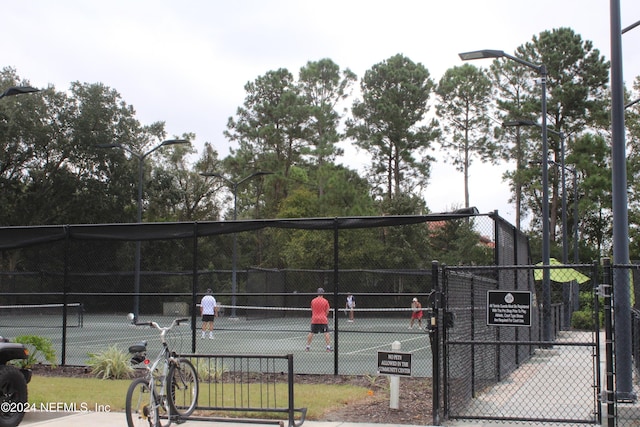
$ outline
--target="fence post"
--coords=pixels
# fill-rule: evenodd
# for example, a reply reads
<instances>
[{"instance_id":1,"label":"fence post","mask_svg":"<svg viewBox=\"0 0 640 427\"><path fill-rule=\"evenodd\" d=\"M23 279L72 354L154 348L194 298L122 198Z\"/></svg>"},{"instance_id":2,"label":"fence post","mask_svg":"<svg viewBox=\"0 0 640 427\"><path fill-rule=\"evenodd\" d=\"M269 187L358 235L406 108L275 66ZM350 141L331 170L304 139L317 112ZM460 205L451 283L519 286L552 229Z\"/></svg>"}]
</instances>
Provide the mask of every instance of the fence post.
<instances>
[{"instance_id":1,"label":"fence post","mask_svg":"<svg viewBox=\"0 0 640 427\"><path fill-rule=\"evenodd\" d=\"M334 342L333 346L334 352L334 375L338 375L339 369L339 325L338 306L339 302L338 300L340 288L339 283L340 283L339 276L339 229L338 218L334 218L334 228L333 232L334 238L334 246L333 250L334 258L334 293L333 304L335 308L334 311Z\"/></svg>"},{"instance_id":2,"label":"fence post","mask_svg":"<svg viewBox=\"0 0 640 427\"><path fill-rule=\"evenodd\" d=\"M293 358L293 354L287 354L288 374L288 419L289 423L288 426L291 427L295 426L294 412L294 373Z\"/></svg>"},{"instance_id":3,"label":"fence post","mask_svg":"<svg viewBox=\"0 0 640 427\"><path fill-rule=\"evenodd\" d=\"M605 334L606 370L606 388L604 392L604 396L606 400L607 408L607 426L612 427L615 425L615 397L613 353L613 339L612 316L612 301L611 297L612 293L611 281L612 273L611 260L608 258L603 258L603 280L600 293L604 298L604 312ZM595 315L597 316L600 314L596 312Z\"/></svg>"},{"instance_id":4,"label":"fence post","mask_svg":"<svg viewBox=\"0 0 640 427\"><path fill-rule=\"evenodd\" d=\"M191 296L190 308L191 318L190 325L191 323L191 352L196 353L196 339L197 329L196 325L197 313L196 309L197 305L197 295L199 279L198 270L198 221L194 222L193 235L193 261L192 266L193 272Z\"/></svg>"},{"instance_id":5,"label":"fence post","mask_svg":"<svg viewBox=\"0 0 640 427\"><path fill-rule=\"evenodd\" d=\"M594 325L593 330L595 334L595 340L596 346L595 350L596 358L596 389L599 393L602 389L602 377L601 379L602 369L601 362L600 331L601 326L600 321L600 305L598 287L599 279L599 263L595 259L592 263L591 280L591 287L593 295L594 313ZM601 396L598 396L596 410L596 418L598 424L602 425L602 400ZM578 287L577 281L574 281L576 287Z\"/></svg>"},{"instance_id":6,"label":"fence post","mask_svg":"<svg viewBox=\"0 0 640 427\"><path fill-rule=\"evenodd\" d=\"M69 263L70 241L70 229L68 225L64 225L64 229L65 233L64 244L63 290L63 303L62 326L61 360L62 365L66 365L67 330L67 316L68 312L67 310L69 287Z\"/></svg>"},{"instance_id":7,"label":"fence post","mask_svg":"<svg viewBox=\"0 0 640 427\"><path fill-rule=\"evenodd\" d=\"M440 425L440 375L441 371L440 362L440 344L438 319L439 317L439 305L438 301L440 297L439 274L439 266L438 261L432 261L432 270L431 317L428 326L432 356L432 399L433 425Z\"/></svg>"}]
</instances>

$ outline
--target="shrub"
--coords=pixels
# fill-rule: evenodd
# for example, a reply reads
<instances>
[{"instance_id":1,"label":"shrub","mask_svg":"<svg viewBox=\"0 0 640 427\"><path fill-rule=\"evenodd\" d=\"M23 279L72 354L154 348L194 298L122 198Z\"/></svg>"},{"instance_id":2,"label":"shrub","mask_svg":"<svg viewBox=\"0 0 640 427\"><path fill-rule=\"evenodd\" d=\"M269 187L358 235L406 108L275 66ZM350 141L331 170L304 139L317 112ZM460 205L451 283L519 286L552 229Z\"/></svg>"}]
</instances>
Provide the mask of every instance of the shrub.
<instances>
[{"instance_id":1,"label":"shrub","mask_svg":"<svg viewBox=\"0 0 640 427\"><path fill-rule=\"evenodd\" d=\"M44 337L32 335L23 335L15 338L14 342L24 344L29 350L28 359L16 360L11 363L23 369L30 369L37 363L49 362L54 368L56 364L56 355L51 340Z\"/></svg>"},{"instance_id":2,"label":"shrub","mask_svg":"<svg viewBox=\"0 0 640 427\"><path fill-rule=\"evenodd\" d=\"M103 379L120 379L129 378L133 372L133 369L130 363L130 355L126 352L122 351L114 345L99 353L89 354L88 364L92 371L92 374Z\"/></svg>"},{"instance_id":3,"label":"shrub","mask_svg":"<svg viewBox=\"0 0 640 427\"><path fill-rule=\"evenodd\" d=\"M584 310L580 311L576 311L572 314L571 325L573 329L580 330L593 330L594 326L593 314L592 311Z\"/></svg>"},{"instance_id":4,"label":"shrub","mask_svg":"<svg viewBox=\"0 0 640 427\"><path fill-rule=\"evenodd\" d=\"M192 360L192 364L195 361L194 366L197 372L198 378L203 381L214 381L221 380L224 373L228 371L227 367L220 362L216 360L213 364L206 361L202 359L198 358L196 361Z\"/></svg>"}]
</instances>

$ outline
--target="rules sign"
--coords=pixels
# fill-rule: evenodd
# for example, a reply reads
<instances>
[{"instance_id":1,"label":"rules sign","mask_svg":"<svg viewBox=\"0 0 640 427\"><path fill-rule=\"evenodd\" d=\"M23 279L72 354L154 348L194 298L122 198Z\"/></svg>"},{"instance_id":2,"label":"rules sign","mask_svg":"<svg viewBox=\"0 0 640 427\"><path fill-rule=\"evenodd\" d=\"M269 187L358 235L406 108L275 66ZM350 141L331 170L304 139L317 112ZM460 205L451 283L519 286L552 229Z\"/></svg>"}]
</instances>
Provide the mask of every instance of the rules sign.
<instances>
[{"instance_id":1,"label":"rules sign","mask_svg":"<svg viewBox=\"0 0 640 427\"><path fill-rule=\"evenodd\" d=\"M523 291L487 291L487 326L531 326L531 292Z\"/></svg>"},{"instance_id":2,"label":"rules sign","mask_svg":"<svg viewBox=\"0 0 640 427\"><path fill-rule=\"evenodd\" d=\"M411 353L390 352L378 351L378 373L381 374L408 376L411 376Z\"/></svg>"}]
</instances>

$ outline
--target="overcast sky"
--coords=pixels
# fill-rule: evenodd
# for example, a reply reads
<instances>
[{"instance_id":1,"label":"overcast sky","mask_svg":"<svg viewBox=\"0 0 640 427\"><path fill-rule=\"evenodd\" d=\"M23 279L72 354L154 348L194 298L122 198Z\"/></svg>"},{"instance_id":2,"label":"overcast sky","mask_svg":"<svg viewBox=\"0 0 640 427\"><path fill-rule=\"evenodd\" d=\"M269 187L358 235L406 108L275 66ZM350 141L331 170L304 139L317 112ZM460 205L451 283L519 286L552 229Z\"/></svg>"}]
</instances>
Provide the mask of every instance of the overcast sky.
<instances>
[{"instance_id":1,"label":"overcast sky","mask_svg":"<svg viewBox=\"0 0 640 427\"><path fill-rule=\"evenodd\" d=\"M58 91L68 90L71 82L92 83L100 82L118 91L126 103L132 105L143 125L163 120L170 137L187 132L196 133L194 144L200 153L204 142L213 143L222 159L228 154L228 143L222 134L228 119L245 100L244 85L271 70L286 68L295 75L306 62L329 58L343 68L349 68L360 77L372 66L398 53L424 65L436 83L447 68L462 65L457 53L480 49L498 49L513 54L515 49L543 31L570 27L585 40L590 40L606 59L610 59L610 0L445 0L325 0L321 1L289 0L118 0L102 1L80 0L1 0L3 21L0 55L3 65L15 68L19 76L37 87L55 86ZM483 213L498 210L501 215L514 223L514 206L508 203L509 191L501 176L507 165L489 167L476 163L471 166L471 204ZM439 162L434 169L430 185L424 195L430 210L440 212L464 205L463 176L450 165ZM640 30L639 26L622 36L624 79L629 87L640 71ZM640 0L620 0L622 29L640 20ZM351 149L347 165L359 169ZM478 60L473 65L488 67L491 60Z\"/></svg>"}]
</instances>

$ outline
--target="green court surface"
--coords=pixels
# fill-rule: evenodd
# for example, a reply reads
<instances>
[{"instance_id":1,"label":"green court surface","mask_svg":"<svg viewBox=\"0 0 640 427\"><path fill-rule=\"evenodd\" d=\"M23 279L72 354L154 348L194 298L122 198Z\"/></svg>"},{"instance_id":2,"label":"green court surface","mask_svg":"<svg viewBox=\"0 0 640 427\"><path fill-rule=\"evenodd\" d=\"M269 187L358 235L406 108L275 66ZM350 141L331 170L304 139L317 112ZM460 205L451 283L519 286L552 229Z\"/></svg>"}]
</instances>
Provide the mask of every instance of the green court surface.
<instances>
[{"instance_id":1,"label":"green court surface","mask_svg":"<svg viewBox=\"0 0 640 427\"><path fill-rule=\"evenodd\" d=\"M333 374L336 361L339 375L377 375L377 351L391 351L393 342L398 341L401 347L399 351L411 354L412 377L431 377L432 360L428 333L420 329L409 329L409 313L400 313L393 317L376 317L371 313L357 313L354 323L348 322L346 317L337 318L337 325L330 319L331 346L335 349L337 336L337 352L327 352L323 334L315 335L309 352L304 351L310 323L308 316L299 315L280 318L261 318L232 317L225 315L215 319L214 339L201 338L201 322L199 317L195 319L196 331L192 330L190 322L174 328L168 335L168 343L173 350L181 354L192 354L192 342L195 335L195 353L210 355L281 355L293 354L294 372L306 374ZM130 344L146 340L148 344L148 357L154 358L160 347L159 332L149 327L131 325L125 313L109 315L85 313L82 320L82 326L67 327L66 340L65 365L86 365L90 354L100 352L114 345L126 351ZM11 338L21 335L37 335L51 338L60 362L62 355L62 330L60 317L40 321L40 326L1 326L0 335ZM175 316L147 315L141 312L139 321L156 321L162 326L168 326ZM429 319L425 318L422 322L424 326Z\"/></svg>"}]
</instances>

